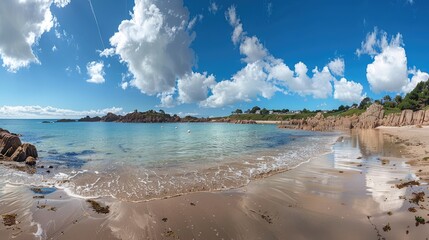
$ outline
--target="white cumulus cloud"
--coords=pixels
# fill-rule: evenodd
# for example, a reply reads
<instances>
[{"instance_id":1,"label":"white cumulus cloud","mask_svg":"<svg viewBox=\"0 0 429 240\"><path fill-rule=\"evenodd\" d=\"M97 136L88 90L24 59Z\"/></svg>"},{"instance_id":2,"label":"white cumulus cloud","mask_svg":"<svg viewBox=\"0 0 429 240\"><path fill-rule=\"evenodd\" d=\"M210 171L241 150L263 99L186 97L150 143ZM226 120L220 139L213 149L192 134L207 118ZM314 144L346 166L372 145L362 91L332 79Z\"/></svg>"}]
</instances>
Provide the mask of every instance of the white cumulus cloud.
<instances>
[{"instance_id":1,"label":"white cumulus cloud","mask_svg":"<svg viewBox=\"0 0 429 240\"><path fill-rule=\"evenodd\" d=\"M90 83L100 84L105 82L104 75L105 75L104 68L104 63L102 62L91 61L93 62L89 62L86 67L87 69L87 73L90 78L87 80L86 81Z\"/></svg>"},{"instance_id":2,"label":"white cumulus cloud","mask_svg":"<svg viewBox=\"0 0 429 240\"><path fill-rule=\"evenodd\" d=\"M243 41L240 45L240 53L247 57L242 60L248 63L252 63L263 59L268 55L267 51L264 46L260 43L258 38L254 36L252 37L245 37Z\"/></svg>"},{"instance_id":3,"label":"white cumulus cloud","mask_svg":"<svg viewBox=\"0 0 429 240\"><path fill-rule=\"evenodd\" d=\"M160 93L162 94L158 94L159 99L160 97L161 102L157 107L171 108L175 106L176 105L176 101L174 100L173 93Z\"/></svg>"},{"instance_id":4,"label":"white cumulus cloud","mask_svg":"<svg viewBox=\"0 0 429 240\"><path fill-rule=\"evenodd\" d=\"M421 76L415 76L420 70L411 71L408 69L406 52L404 48L403 39L400 33L393 37L389 40L386 33L375 28L373 32L367 34L366 40L361 44L361 48L356 51L357 55L367 54L373 58L373 62L367 65L367 71L366 76L371 88L375 92L401 92L406 93L412 90L411 86L415 86L418 82L424 80ZM409 77L411 74L411 80Z\"/></svg>"},{"instance_id":5,"label":"white cumulus cloud","mask_svg":"<svg viewBox=\"0 0 429 240\"><path fill-rule=\"evenodd\" d=\"M345 64L344 59L340 58L337 58L328 63L329 70L335 75L338 76L344 76L345 66Z\"/></svg>"},{"instance_id":6,"label":"white cumulus cloud","mask_svg":"<svg viewBox=\"0 0 429 240\"><path fill-rule=\"evenodd\" d=\"M360 83L357 83L353 81L347 81L347 79L343 78L342 78L338 81L334 81L334 99L337 99L343 102L352 103L359 103L365 96L366 95L362 95L363 87Z\"/></svg>"},{"instance_id":7,"label":"white cumulus cloud","mask_svg":"<svg viewBox=\"0 0 429 240\"><path fill-rule=\"evenodd\" d=\"M118 28L118 30L110 39L110 43L114 50L115 54L119 56L121 61L126 64L133 78L130 82L130 85L149 95L156 95L173 91L175 89L176 79L191 71L194 61L194 54L190 46L194 38L194 34L188 31L189 19L189 12L183 5L183 1L143 0L136 0L130 19L122 21ZM103 50L103 55L111 55L111 50Z\"/></svg>"},{"instance_id":8,"label":"white cumulus cloud","mask_svg":"<svg viewBox=\"0 0 429 240\"><path fill-rule=\"evenodd\" d=\"M32 47L36 45L41 36L46 32L49 32L54 25L54 18L50 9L53 2L58 7L65 7L71 0L41 0L35 1L1 0L0 3L0 57L4 63L1 65L11 72L15 72L21 68L29 66L32 63L40 64L40 62L34 53Z\"/></svg>"},{"instance_id":9,"label":"white cumulus cloud","mask_svg":"<svg viewBox=\"0 0 429 240\"><path fill-rule=\"evenodd\" d=\"M414 68L414 69L409 70L409 74L413 76L411 78L410 80L406 85L402 87L401 91L404 93L406 93L410 92L416 87L418 83L423 82L425 82L429 80L429 74L420 70L418 70Z\"/></svg>"},{"instance_id":10,"label":"white cumulus cloud","mask_svg":"<svg viewBox=\"0 0 429 240\"><path fill-rule=\"evenodd\" d=\"M50 119L69 118L80 118L86 116L100 116L105 115L110 112L117 114L122 114L122 108L115 107L96 110L91 110L79 111L67 109L57 108L49 106L45 107L39 106L0 106L0 118L19 119L42 119L46 118Z\"/></svg>"},{"instance_id":11,"label":"white cumulus cloud","mask_svg":"<svg viewBox=\"0 0 429 240\"><path fill-rule=\"evenodd\" d=\"M190 103L201 102L207 98L209 89L216 84L215 77L212 75L207 75L206 71L203 74L194 72L190 73L192 74L187 74L178 80L178 85L177 83L178 91L178 95L179 93L178 99L180 103Z\"/></svg>"},{"instance_id":12,"label":"white cumulus cloud","mask_svg":"<svg viewBox=\"0 0 429 240\"><path fill-rule=\"evenodd\" d=\"M268 76L264 69L263 62L248 63L245 67L234 75L231 80L225 80L217 83L212 89L212 95L200 104L206 107L220 107L233 104L240 101L245 101L249 102L258 96L261 96L265 98L271 98L279 89L275 86L266 80Z\"/></svg>"}]
</instances>

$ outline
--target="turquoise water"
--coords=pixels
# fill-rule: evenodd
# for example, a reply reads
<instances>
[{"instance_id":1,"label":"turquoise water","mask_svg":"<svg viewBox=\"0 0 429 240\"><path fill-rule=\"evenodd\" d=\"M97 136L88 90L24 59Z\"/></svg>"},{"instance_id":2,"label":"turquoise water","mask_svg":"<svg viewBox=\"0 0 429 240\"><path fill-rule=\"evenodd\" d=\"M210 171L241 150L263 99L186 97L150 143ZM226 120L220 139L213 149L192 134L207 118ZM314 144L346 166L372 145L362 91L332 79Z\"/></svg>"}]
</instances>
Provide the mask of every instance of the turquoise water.
<instances>
[{"instance_id":1,"label":"turquoise water","mask_svg":"<svg viewBox=\"0 0 429 240\"><path fill-rule=\"evenodd\" d=\"M112 196L123 200L137 201L179 194L187 192L225 189L245 185L251 180L267 174L292 168L311 158L329 150L329 144L334 141L334 135L309 132L279 129L274 125L245 125L221 123L165 123L143 124L121 123L58 123L46 124L39 120L0 120L0 127L22 135L21 140L35 144L40 156L39 165L52 166L49 174L45 168L38 168L37 174L28 178L23 174L4 169L0 173L7 176L7 180L28 184L36 184L47 183L66 188L73 194L86 197L103 196Z\"/></svg>"}]
</instances>

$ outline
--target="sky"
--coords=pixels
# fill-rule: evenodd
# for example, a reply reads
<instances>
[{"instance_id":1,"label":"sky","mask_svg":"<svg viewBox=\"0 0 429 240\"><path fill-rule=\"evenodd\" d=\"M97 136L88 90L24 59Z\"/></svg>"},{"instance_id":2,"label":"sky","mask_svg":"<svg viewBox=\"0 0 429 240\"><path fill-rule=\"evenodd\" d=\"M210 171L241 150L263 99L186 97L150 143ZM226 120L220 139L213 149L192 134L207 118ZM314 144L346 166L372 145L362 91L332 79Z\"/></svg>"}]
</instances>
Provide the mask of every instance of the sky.
<instances>
[{"instance_id":1,"label":"sky","mask_svg":"<svg viewBox=\"0 0 429 240\"><path fill-rule=\"evenodd\" d=\"M329 110L359 102L365 97L379 99L386 95L403 95L412 90L418 82L428 80L429 33L428 18L429 2L422 0L382 0L376 1L328 0L322 1L298 0L112 0L1 0L0 8L0 118L56 118L104 115L108 112L123 114L136 110L162 109L168 113L181 115L208 116L228 115L237 108L245 110L257 106L262 108L299 110L304 108Z\"/></svg>"}]
</instances>

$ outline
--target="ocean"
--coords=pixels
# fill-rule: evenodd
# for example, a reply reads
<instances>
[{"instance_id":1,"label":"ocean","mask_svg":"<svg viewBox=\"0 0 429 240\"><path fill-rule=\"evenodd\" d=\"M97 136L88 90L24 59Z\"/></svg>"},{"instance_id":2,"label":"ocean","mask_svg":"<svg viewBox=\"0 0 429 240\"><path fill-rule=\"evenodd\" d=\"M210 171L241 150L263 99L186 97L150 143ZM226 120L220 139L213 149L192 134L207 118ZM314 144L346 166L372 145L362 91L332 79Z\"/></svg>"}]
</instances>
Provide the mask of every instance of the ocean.
<instances>
[{"instance_id":1,"label":"ocean","mask_svg":"<svg viewBox=\"0 0 429 240\"><path fill-rule=\"evenodd\" d=\"M4 120L0 121L0 127L22 135L21 140L35 145L39 153L37 172L32 176L0 165L0 181L15 184L25 184L31 186L45 186L65 189L71 195L82 197L103 197L107 196L126 201L143 201L201 191L215 191L243 186L254 180L290 169L332 150L332 146L338 135L334 133L324 133L279 129L274 125L265 124L248 125L221 123L115 123L93 122L57 123L42 123L43 120Z\"/></svg>"}]
</instances>

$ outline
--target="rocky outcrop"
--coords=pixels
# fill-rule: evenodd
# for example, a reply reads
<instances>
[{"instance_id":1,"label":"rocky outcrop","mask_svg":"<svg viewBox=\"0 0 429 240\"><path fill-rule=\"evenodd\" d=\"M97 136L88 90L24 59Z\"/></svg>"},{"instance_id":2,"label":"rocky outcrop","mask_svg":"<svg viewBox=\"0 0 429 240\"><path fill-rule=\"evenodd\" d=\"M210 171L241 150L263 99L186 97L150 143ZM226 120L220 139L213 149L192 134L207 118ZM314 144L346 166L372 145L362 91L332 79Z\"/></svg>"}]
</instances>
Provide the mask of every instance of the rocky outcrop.
<instances>
[{"instance_id":1,"label":"rocky outcrop","mask_svg":"<svg viewBox=\"0 0 429 240\"><path fill-rule=\"evenodd\" d=\"M27 143L22 144L17 134L10 133L9 131L0 128L0 160L10 161L23 162L27 162L31 165L34 165L38 155L37 151L34 145Z\"/></svg>"},{"instance_id":2,"label":"rocky outcrop","mask_svg":"<svg viewBox=\"0 0 429 240\"><path fill-rule=\"evenodd\" d=\"M76 122L76 120L72 119L60 119L55 122L59 123L63 123L72 122Z\"/></svg>"},{"instance_id":3,"label":"rocky outcrop","mask_svg":"<svg viewBox=\"0 0 429 240\"><path fill-rule=\"evenodd\" d=\"M359 116L359 120L356 125L355 127L357 128L364 129L368 129L375 128L381 125L382 125L383 121L384 113L384 107L379 104L372 104L364 113Z\"/></svg>"},{"instance_id":4,"label":"rocky outcrop","mask_svg":"<svg viewBox=\"0 0 429 240\"><path fill-rule=\"evenodd\" d=\"M22 145L22 144L18 136L18 135L10 133L9 131L5 130L0 128L0 153L1 155L10 157L15 151L18 147Z\"/></svg>"},{"instance_id":5,"label":"rocky outcrop","mask_svg":"<svg viewBox=\"0 0 429 240\"><path fill-rule=\"evenodd\" d=\"M80 119L79 118L78 122L97 122L101 121L101 118L97 116L96 117L92 117L92 118L88 116L85 117Z\"/></svg>"},{"instance_id":6,"label":"rocky outcrop","mask_svg":"<svg viewBox=\"0 0 429 240\"><path fill-rule=\"evenodd\" d=\"M119 120L120 120L121 116L114 114L110 112L108 113L106 114L108 115L106 115L102 117L101 116L101 121L106 122L115 122Z\"/></svg>"},{"instance_id":7,"label":"rocky outcrop","mask_svg":"<svg viewBox=\"0 0 429 240\"><path fill-rule=\"evenodd\" d=\"M418 125L429 125L429 110L421 110L414 112L411 110L404 110L400 113L385 115L384 112L383 106L376 104L372 104L364 113L359 116L355 115L351 116L340 117L336 116L324 117L322 113L317 113L316 116L305 119L295 119L282 122L284 123L278 127L283 128L287 128L307 130L318 131L344 130L347 129L371 129L380 126L395 126Z\"/></svg>"},{"instance_id":8,"label":"rocky outcrop","mask_svg":"<svg viewBox=\"0 0 429 240\"><path fill-rule=\"evenodd\" d=\"M233 123L237 124L257 124L256 121L252 120L238 120Z\"/></svg>"}]
</instances>

